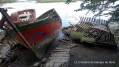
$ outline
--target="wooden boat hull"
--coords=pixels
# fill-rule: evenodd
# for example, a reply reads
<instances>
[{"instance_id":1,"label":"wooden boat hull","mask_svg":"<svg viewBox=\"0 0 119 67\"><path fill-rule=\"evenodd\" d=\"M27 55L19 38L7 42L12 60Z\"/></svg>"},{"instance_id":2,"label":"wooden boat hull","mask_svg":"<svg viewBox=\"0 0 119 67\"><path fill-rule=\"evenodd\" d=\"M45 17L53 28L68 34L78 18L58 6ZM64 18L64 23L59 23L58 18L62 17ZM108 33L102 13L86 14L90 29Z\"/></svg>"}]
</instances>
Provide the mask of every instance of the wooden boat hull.
<instances>
[{"instance_id":1,"label":"wooden boat hull","mask_svg":"<svg viewBox=\"0 0 119 67\"><path fill-rule=\"evenodd\" d=\"M60 17L58 16L56 16L60 18L48 18L44 20L39 20L33 23L26 25L18 27L18 28L21 33L32 47L33 48L31 48L38 58L41 59L45 51L48 46L58 35L61 29L62 24L61 21ZM20 38L18 34L16 34L13 30L12 32L12 36L21 44L25 46L26 46L26 45L22 39Z\"/></svg>"},{"instance_id":2,"label":"wooden boat hull","mask_svg":"<svg viewBox=\"0 0 119 67\"><path fill-rule=\"evenodd\" d=\"M31 28L31 29L21 31L21 32L23 35L27 40L30 44L31 46L32 44L32 49L33 51L39 59L41 59L45 51L48 46L49 44L50 46L50 44L58 35L61 29L61 22L60 21L56 21L54 22L53 22L39 26ZM26 46L22 39L20 38L18 34L16 34L14 38L18 41L25 46Z\"/></svg>"},{"instance_id":3,"label":"wooden boat hull","mask_svg":"<svg viewBox=\"0 0 119 67\"><path fill-rule=\"evenodd\" d=\"M59 21L55 21L53 22L41 25L35 26L29 29L23 30L21 32L26 39L30 44L31 45L33 46L34 45L38 43L44 39L50 36L52 33L57 31L58 33L61 28L61 22ZM25 45L24 41L20 38L18 34L17 34L13 37L22 44ZM27 25L26 28L28 28Z\"/></svg>"},{"instance_id":4,"label":"wooden boat hull","mask_svg":"<svg viewBox=\"0 0 119 67\"><path fill-rule=\"evenodd\" d=\"M53 42L60 32L60 29L54 32L47 38L46 38L39 43L39 45L35 45L32 49L33 51L40 60L42 58L45 51L49 45Z\"/></svg>"}]
</instances>

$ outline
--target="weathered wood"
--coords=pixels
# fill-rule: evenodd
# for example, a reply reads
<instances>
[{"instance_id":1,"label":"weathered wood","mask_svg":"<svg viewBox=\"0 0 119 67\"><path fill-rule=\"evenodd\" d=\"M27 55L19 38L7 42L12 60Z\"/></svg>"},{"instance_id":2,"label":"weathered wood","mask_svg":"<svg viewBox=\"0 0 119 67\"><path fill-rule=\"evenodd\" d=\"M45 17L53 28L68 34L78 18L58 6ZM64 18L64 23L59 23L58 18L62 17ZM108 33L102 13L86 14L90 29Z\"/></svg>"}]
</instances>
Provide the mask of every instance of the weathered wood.
<instances>
[{"instance_id":1,"label":"weathered wood","mask_svg":"<svg viewBox=\"0 0 119 67\"><path fill-rule=\"evenodd\" d=\"M95 24L107 25L106 24L106 20L98 19L87 17L81 17L83 16L79 17L80 18L80 22L78 24L82 22L85 23L85 22L89 22Z\"/></svg>"},{"instance_id":2,"label":"weathered wood","mask_svg":"<svg viewBox=\"0 0 119 67\"><path fill-rule=\"evenodd\" d=\"M90 28L88 32L85 32L89 34L86 36L90 37L93 37L96 41L97 42L102 43L107 42L108 43L115 44L114 35L110 32L108 32L101 30L93 28ZM97 35L96 35L92 33L97 32Z\"/></svg>"},{"instance_id":3,"label":"weathered wood","mask_svg":"<svg viewBox=\"0 0 119 67\"><path fill-rule=\"evenodd\" d=\"M30 49L32 47L24 37L19 31L15 25L13 21L7 13L7 10L6 10L2 8L0 8L0 12L1 12L5 19L11 26L18 34L21 38L26 44Z\"/></svg>"}]
</instances>

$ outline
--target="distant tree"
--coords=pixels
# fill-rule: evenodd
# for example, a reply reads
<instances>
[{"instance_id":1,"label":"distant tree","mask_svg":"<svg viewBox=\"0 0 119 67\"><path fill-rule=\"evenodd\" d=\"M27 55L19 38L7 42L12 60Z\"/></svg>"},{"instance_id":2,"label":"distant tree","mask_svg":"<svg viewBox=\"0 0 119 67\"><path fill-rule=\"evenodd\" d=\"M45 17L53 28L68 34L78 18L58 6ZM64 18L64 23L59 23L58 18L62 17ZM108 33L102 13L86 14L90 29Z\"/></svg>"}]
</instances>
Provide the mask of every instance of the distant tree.
<instances>
[{"instance_id":1,"label":"distant tree","mask_svg":"<svg viewBox=\"0 0 119 67\"><path fill-rule=\"evenodd\" d=\"M16 2L16 0L0 0L0 3L9 3Z\"/></svg>"},{"instance_id":2,"label":"distant tree","mask_svg":"<svg viewBox=\"0 0 119 67\"><path fill-rule=\"evenodd\" d=\"M71 0L67 0L66 3L67 4L68 4L73 1Z\"/></svg>"},{"instance_id":3,"label":"distant tree","mask_svg":"<svg viewBox=\"0 0 119 67\"><path fill-rule=\"evenodd\" d=\"M114 4L118 1L119 2L119 1L117 0L82 0L84 1L80 4L80 8L75 10L75 11L88 10L87 14L89 12L91 12L95 14L94 17L108 15L106 16L110 15L111 16L109 20L110 21L119 21L119 3L117 4ZM104 11L110 11L108 13L104 13ZM69 2L68 1L70 0L67 0L68 4Z\"/></svg>"}]
</instances>

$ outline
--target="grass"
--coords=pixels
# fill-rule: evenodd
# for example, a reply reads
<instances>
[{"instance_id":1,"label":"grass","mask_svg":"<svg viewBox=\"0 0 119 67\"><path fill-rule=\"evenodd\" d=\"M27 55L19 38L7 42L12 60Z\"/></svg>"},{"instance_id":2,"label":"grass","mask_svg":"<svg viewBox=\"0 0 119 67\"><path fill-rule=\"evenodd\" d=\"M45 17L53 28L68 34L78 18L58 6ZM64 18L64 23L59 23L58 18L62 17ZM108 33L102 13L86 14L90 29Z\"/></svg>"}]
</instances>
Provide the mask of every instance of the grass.
<instances>
[{"instance_id":1,"label":"grass","mask_svg":"<svg viewBox=\"0 0 119 67\"><path fill-rule=\"evenodd\" d=\"M37 0L37 2L44 3L56 2L66 2L68 0ZM72 0L72 2L78 1L76 0Z\"/></svg>"},{"instance_id":2,"label":"grass","mask_svg":"<svg viewBox=\"0 0 119 67\"><path fill-rule=\"evenodd\" d=\"M80 39L83 43L83 41L88 42L95 42L95 39L94 38L86 37L82 34L84 33L78 32L71 32L70 35L71 38L75 40L78 39L76 40Z\"/></svg>"},{"instance_id":3,"label":"grass","mask_svg":"<svg viewBox=\"0 0 119 67\"><path fill-rule=\"evenodd\" d=\"M88 37L84 37L80 40L82 41L89 42L95 42L95 39L93 38Z\"/></svg>"},{"instance_id":4,"label":"grass","mask_svg":"<svg viewBox=\"0 0 119 67\"><path fill-rule=\"evenodd\" d=\"M84 35L80 32L71 32L70 35L71 38L74 39L81 39L83 36Z\"/></svg>"},{"instance_id":5,"label":"grass","mask_svg":"<svg viewBox=\"0 0 119 67\"><path fill-rule=\"evenodd\" d=\"M0 3L9 3L16 2L16 0L0 0Z\"/></svg>"}]
</instances>

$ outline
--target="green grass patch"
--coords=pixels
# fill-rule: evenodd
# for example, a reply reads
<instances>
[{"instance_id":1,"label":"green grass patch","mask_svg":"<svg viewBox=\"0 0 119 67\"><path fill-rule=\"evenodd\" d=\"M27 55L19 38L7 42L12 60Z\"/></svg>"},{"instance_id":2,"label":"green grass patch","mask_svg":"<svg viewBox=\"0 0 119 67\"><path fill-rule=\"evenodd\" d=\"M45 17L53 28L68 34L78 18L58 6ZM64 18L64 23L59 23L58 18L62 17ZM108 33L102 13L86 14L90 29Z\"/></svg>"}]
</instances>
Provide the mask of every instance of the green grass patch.
<instances>
[{"instance_id":1,"label":"green grass patch","mask_svg":"<svg viewBox=\"0 0 119 67\"><path fill-rule=\"evenodd\" d=\"M44 3L56 2L66 2L68 0L37 0L37 2ZM72 2L78 1L76 0L72 0Z\"/></svg>"},{"instance_id":2,"label":"green grass patch","mask_svg":"<svg viewBox=\"0 0 119 67\"><path fill-rule=\"evenodd\" d=\"M95 39L90 37L86 37L82 34L84 33L78 32L71 32L70 35L71 38L75 40L76 40L80 39L83 43L83 41L88 42L95 42Z\"/></svg>"},{"instance_id":3,"label":"green grass patch","mask_svg":"<svg viewBox=\"0 0 119 67\"><path fill-rule=\"evenodd\" d=\"M0 3L9 3L16 2L16 0L0 0Z\"/></svg>"},{"instance_id":4,"label":"green grass patch","mask_svg":"<svg viewBox=\"0 0 119 67\"><path fill-rule=\"evenodd\" d=\"M95 39L93 38L88 37L84 37L80 40L82 41L89 42L95 42Z\"/></svg>"},{"instance_id":5,"label":"green grass patch","mask_svg":"<svg viewBox=\"0 0 119 67\"><path fill-rule=\"evenodd\" d=\"M79 32L71 32L70 35L71 38L74 39L81 39L83 37L83 33Z\"/></svg>"}]
</instances>

